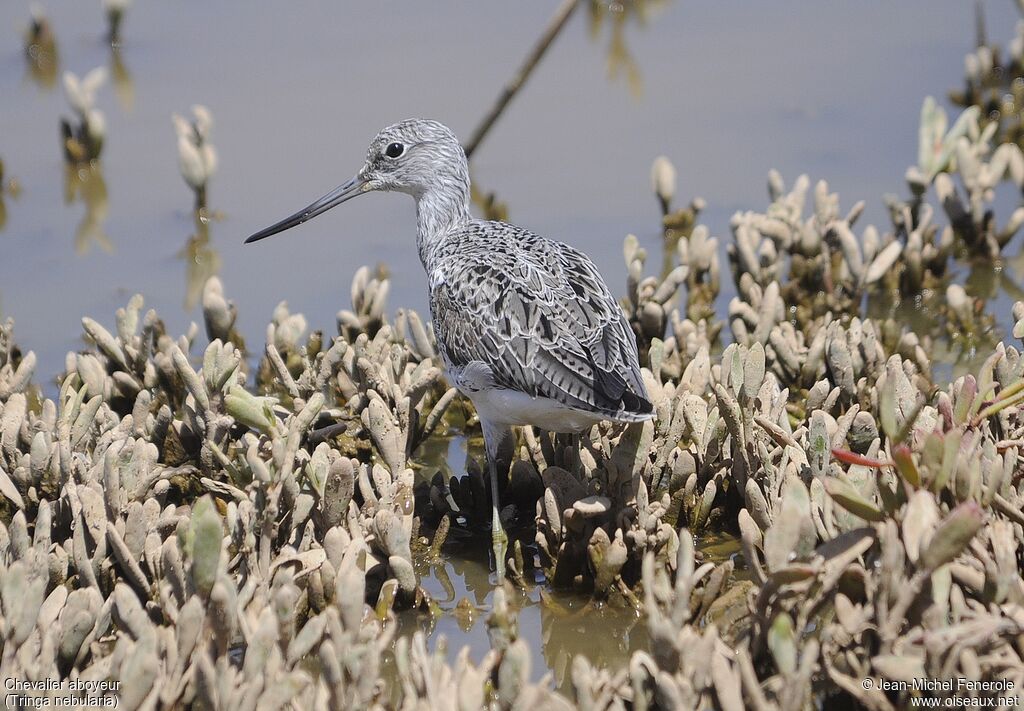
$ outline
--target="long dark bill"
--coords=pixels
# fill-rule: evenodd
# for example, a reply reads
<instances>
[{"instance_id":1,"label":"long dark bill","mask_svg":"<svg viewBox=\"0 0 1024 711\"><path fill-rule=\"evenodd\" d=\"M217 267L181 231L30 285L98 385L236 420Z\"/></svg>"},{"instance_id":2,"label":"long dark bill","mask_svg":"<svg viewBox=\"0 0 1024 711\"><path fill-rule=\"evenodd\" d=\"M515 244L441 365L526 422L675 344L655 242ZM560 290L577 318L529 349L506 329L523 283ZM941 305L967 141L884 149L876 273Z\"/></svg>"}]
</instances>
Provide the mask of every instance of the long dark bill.
<instances>
[{"instance_id":1,"label":"long dark bill","mask_svg":"<svg viewBox=\"0 0 1024 711\"><path fill-rule=\"evenodd\" d=\"M334 207L348 200L365 192L366 182L357 176L314 202L298 212L252 235L245 240L246 244L258 241L301 224Z\"/></svg>"}]
</instances>

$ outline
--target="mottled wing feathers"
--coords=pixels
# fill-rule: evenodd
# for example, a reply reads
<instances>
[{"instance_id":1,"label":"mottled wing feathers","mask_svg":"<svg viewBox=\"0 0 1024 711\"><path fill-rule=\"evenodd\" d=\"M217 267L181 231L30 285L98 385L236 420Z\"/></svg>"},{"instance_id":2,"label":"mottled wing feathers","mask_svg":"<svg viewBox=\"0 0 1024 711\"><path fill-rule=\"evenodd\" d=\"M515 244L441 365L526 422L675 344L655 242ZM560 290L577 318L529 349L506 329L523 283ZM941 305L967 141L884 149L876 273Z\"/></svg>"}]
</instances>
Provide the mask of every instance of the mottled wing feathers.
<instances>
[{"instance_id":1,"label":"mottled wing feathers","mask_svg":"<svg viewBox=\"0 0 1024 711\"><path fill-rule=\"evenodd\" d=\"M456 369L478 360L488 366L496 386L556 400L574 408L597 412L612 419L633 420L644 419L653 411L640 376L635 339L620 308L588 257L571 247L549 241L514 226L493 222L472 222L450 238L433 254L429 268L432 318L441 354Z\"/></svg>"}]
</instances>

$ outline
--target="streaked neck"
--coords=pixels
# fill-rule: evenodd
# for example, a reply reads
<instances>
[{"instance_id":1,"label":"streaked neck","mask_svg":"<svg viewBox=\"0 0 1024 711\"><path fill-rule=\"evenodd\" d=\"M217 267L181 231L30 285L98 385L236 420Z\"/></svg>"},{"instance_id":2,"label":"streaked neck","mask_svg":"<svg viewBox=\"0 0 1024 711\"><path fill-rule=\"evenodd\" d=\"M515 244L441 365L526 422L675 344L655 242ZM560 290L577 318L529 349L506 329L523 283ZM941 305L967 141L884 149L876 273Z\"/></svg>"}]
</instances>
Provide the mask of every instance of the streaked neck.
<instances>
[{"instance_id":1,"label":"streaked neck","mask_svg":"<svg viewBox=\"0 0 1024 711\"><path fill-rule=\"evenodd\" d=\"M435 187L415 196L417 209L417 245L421 261L426 268L436 248L449 234L468 223L472 219L469 208L469 184L467 179L463 182L451 182Z\"/></svg>"}]
</instances>

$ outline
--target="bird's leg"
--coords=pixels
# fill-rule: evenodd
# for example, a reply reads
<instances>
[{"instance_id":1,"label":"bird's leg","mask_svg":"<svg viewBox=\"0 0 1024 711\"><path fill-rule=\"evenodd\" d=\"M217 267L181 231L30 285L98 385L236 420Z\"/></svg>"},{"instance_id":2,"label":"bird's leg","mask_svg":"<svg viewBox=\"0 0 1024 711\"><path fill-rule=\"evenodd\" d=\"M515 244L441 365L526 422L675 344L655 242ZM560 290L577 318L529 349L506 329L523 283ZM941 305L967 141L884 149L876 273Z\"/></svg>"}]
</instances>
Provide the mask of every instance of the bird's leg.
<instances>
[{"instance_id":1,"label":"bird's leg","mask_svg":"<svg viewBox=\"0 0 1024 711\"><path fill-rule=\"evenodd\" d=\"M499 585L505 581L505 557L507 550L508 538L501 525L497 467L496 459L488 453L488 463L492 496L492 547L495 556L497 579Z\"/></svg>"},{"instance_id":2,"label":"bird's leg","mask_svg":"<svg viewBox=\"0 0 1024 711\"><path fill-rule=\"evenodd\" d=\"M511 434L510 430L506 427L495 425L481 418L481 424L485 442L486 456L490 481L492 504L492 547L495 557L497 578L499 585L505 581L505 560L508 544L508 539L500 521L500 507L498 477L498 465L499 453L502 444Z\"/></svg>"}]
</instances>

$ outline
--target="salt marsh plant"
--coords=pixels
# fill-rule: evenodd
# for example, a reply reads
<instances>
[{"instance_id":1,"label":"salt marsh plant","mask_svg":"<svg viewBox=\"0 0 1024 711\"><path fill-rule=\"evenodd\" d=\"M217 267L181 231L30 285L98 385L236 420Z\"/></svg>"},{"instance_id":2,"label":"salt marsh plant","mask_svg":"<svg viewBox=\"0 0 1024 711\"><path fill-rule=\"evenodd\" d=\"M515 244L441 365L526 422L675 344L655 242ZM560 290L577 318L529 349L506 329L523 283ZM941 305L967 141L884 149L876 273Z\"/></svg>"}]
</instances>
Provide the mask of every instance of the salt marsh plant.
<instances>
[{"instance_id":1,"label":"salt marsh plant","mask_svg":"<svg viewBox=\"0 0 1024 711\"><path fill-rule=\"evenodd\" d=\"M37 84L49 89L55 85L59 66L59 57L56 37L51 23L41 5L34 3L30 6L31 15L29 24L24 34L24 52L30 75Z\"/></svg>"},{"instance_id":2,"label":"salt marsh plant","mask_svg":"<svg viewBox=\"0 0 1024 711\"><path fill-rule=\"evenodd\" d=\"M125 14L132 3L132 0L102 0L102 6L107 22L107 40L112 47L118 47L121 43L121 29Z\"/></svg>"},{"instance_id":3,"label":"salt marsh plant","mask_svg":"<svg viewBox=\"0 0 1024 711\"><path fill-rule=\"evenodd\" d=\"M201 105L193 105L192 110L192 119L187 119L178 114L173 114L172 119L176 131L179 169L184 180L193 191L195 200L194 206L196 213L205 212L207 205L207 189L209 181L217 169L217 153L210 139L213 123L212 115L206 107Z\"/></svg>"},{"instance_id":4,"label":"salt marsh plant","mask_svg":"<svg viewBox=\"0 0 1024 711\"><path fill-rule=\"evenodd\" d=\"M677 172L670 160L664 156L659 156L653 161L651 172L651 181L652 189L658 199L663 215L669 214L671 207L671 203L675 195L676 189Z\"/></svg>"},{"instance_id":5,"label":"salt marsh plant","mask_svg":"<svg viewBox=\"0 0 1024 711\"><path fill-rule=\"evenodd\" d=\"M526 430L509 485L512 521L535 511L537 560L521 544L511 550L510 578L525 586L538 565L549 583L645 610L651 643L620 670L598 669L577 657L563 697L530 680L531 651L519 635L503 589L496 590L489 623L494 651L476 664L463 652L451 666L442 647L428 653L423 637L394 639L396 609L438 610L418 581L416 556L441 554L448 527L488 509L482 479L426 484L412 473L418 443L448 427L453 392L437 377L432 340L413 311L377 328L327 340L282 305L268 328L260 395L246 388L245 360L231 341L236 313L216 278L204 289L205 350L195 328L174 339L138 296L117 312L114 331L83 318L87 348L68 356L57 399L46 398L34 383L35 355L16 348L10 321L0 331L0 557L5 675L120 679L127 707L191 705L223 708L243 698L274 706L284 692L317 708L349 704L390 706L382 675L383 656L394 649L400 698L446 708L424 673L453 691L464 708L542 702L552 708L592 708L596 698L643 708L687 706L790 708L845 695L883 708L886 698L850 680L954 673L976 681L1024 671L1014 640L1024 585L1019 572L1024 362L1013 346L998 346L978 373L936 390L926 375L927 355L887 355L871 321L826 325L823 345L784 356L785 331L763 344L733 344L713 364L705 341L693 355L652 340L644 373L659 417L623 430L598 426L579 442ZM701 562L692 536L738 520L746 579L737 579L736 560ZM358 305L370 283L364 276L353 284ZM1013 311L1024 324L1024 302Z\"/></svg>"},{"instance_id":6,"label":"salt marsh plant","mask_svg":"<svg viewBox=\"0 0 1024 711\"><path fill-rule=\"evenodd\" d=\"M96 93L107 80L107 70L100 66L88 72L82 79L70 71L64 73L63 82L66 97L74 113L73 119L62 118L60 126L65 160L70 165L86 164L97 160L101 154L106 134L106 122L104 114L96 106Z\"/></svg>"}]
</instances>

